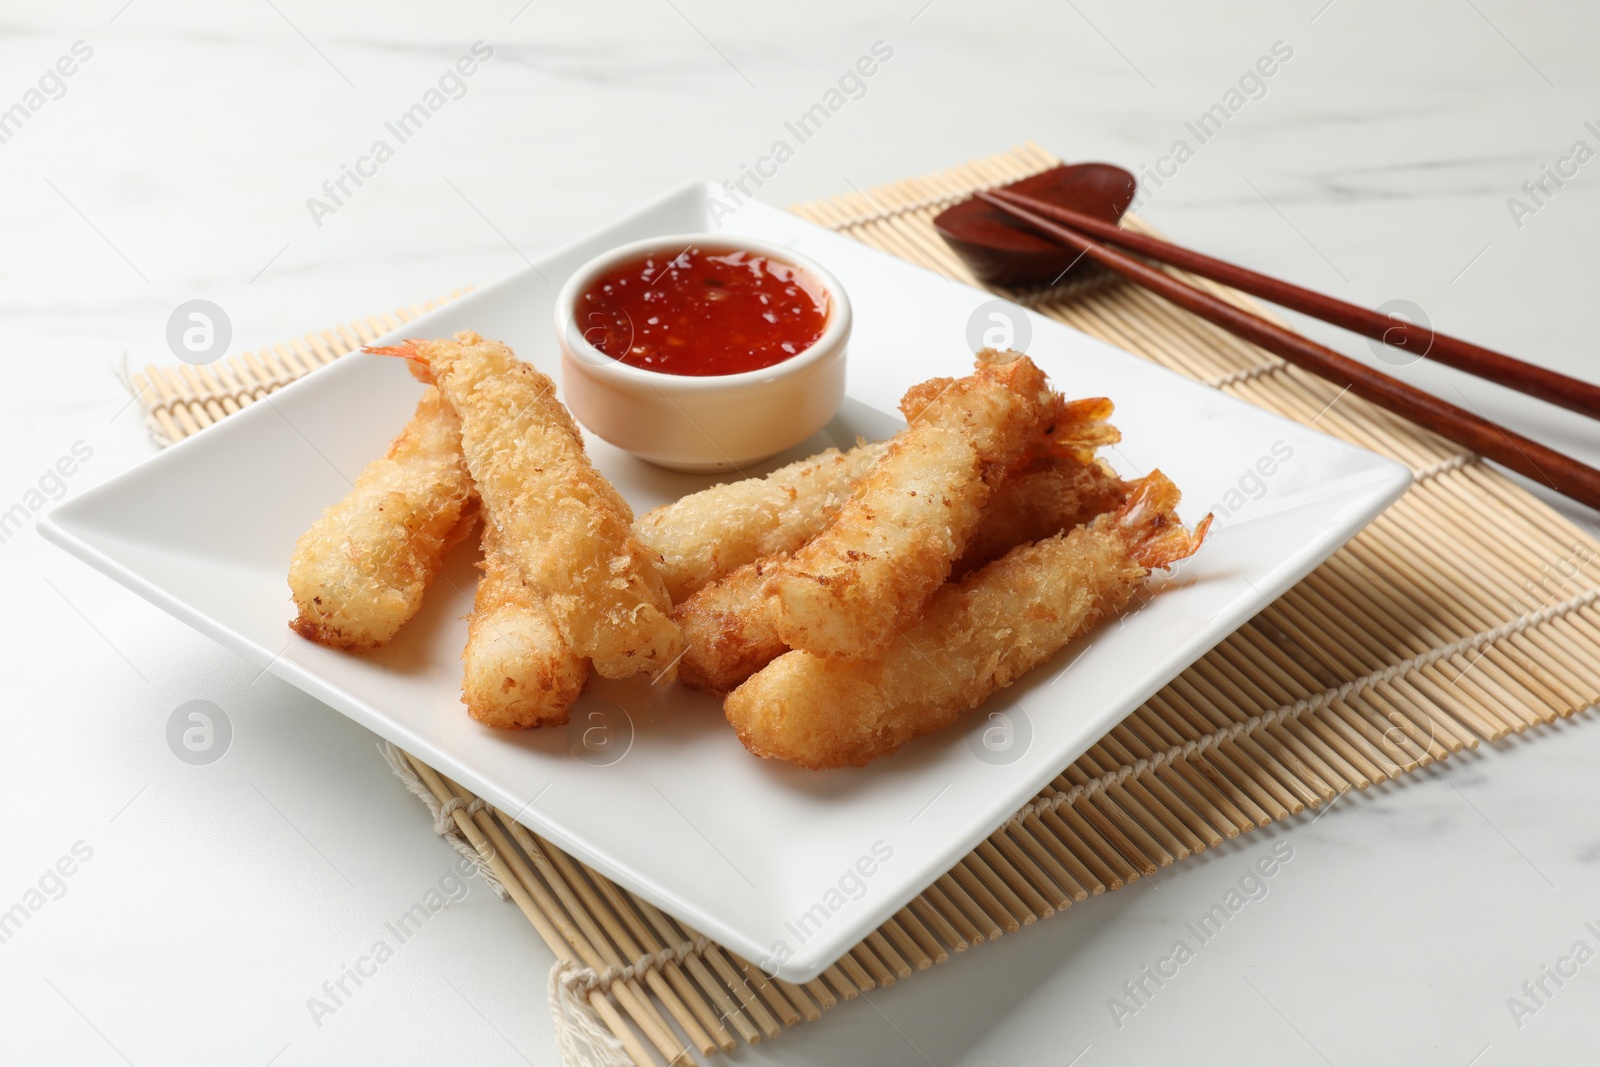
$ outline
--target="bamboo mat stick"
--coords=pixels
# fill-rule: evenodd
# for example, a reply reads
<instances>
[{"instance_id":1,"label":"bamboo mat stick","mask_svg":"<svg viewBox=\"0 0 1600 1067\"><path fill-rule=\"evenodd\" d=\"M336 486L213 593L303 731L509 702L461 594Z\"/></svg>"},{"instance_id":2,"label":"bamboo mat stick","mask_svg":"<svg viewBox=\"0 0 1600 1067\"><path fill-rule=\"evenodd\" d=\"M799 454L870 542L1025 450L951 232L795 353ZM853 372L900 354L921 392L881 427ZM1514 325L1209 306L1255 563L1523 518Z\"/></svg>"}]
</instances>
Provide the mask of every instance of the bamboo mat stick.
<instances>
[{"instance_id":1,"label":"bamboo mat stick","mask_svg":"<svg viewBox=\"0 0 1600 1067\"><path fill-rule=\"evenodd\" d=\"M496 847L508 856L522 883L530 888L542 882L549 891L540 890L537 895L548 914L564 914L570 920L563 931L589 967L597 971L624 966L629 962L621 957L599 929L591 912L575 899L571 890L539 846L519 823L509 820L496 824L486 811L478 815L480 826ZM664 1055L670 1064L691 1063L686 1057L687 1047L675 1037L634 978L610 985L609 989L640 1029ZM472 794L445 778L455 795L467 799ZM511 840L507 839L500 826L511 828ZM513 848L513 839L520 848Z\"/></svg>"}]
</instances>

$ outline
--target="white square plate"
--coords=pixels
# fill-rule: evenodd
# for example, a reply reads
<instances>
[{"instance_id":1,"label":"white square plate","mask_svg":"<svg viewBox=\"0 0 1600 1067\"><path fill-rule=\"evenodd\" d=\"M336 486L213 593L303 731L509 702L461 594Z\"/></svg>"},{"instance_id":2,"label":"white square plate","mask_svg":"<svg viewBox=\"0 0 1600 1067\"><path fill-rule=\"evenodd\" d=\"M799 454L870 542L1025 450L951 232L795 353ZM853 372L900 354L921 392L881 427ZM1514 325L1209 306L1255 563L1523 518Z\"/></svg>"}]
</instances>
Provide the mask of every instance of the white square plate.
<instances>
[{"instance_id":1,"label":"white square plate","mask_svg":"<svg viewBox=\"0 0 1600 1067\"><path fill-rule=\"evenodd\" d=\"M1411 475L1399 465L1233 399L1036 315L1027 351L1069 396L1111 396L1125 441L1109 456L1124 475L1159 466L1183 489L1188 522L1215 508L1220 519L1201 553L1143 607L995 697L962 728L923 739L865 769L814 773L752 757L741 746L712 698L671 686L595 681L564 730L504 734L476 725L459 705L459 659L474 574L471 551L458 551L420 613L389 646L358 658L293 637L285 569L296 539L403 426L420 390L399 360L351 355L56 509L40 523L47 537L206 634L425 760L605 874L751 960L770 964L789 981L808 981L945 871L1131 710L1338 548L1406 489ZM894 432L898 398L915 381L969 371L968 318L990 297L776 210L752 203L724 222L721 232L782 242L828 266L848 290L855 312L846 407L821 436L761 470L826 446ZM716 230L705 208L716 187L691 184L495 284L406 326L404 336L442 336L467 327L510 343L521 357L557 374L551 307L562 281L588 258L621 242L664 233ZM641 512L712 480L656 470L595 439L588 442L595 462Z\"/></svg>"}]
</instances>

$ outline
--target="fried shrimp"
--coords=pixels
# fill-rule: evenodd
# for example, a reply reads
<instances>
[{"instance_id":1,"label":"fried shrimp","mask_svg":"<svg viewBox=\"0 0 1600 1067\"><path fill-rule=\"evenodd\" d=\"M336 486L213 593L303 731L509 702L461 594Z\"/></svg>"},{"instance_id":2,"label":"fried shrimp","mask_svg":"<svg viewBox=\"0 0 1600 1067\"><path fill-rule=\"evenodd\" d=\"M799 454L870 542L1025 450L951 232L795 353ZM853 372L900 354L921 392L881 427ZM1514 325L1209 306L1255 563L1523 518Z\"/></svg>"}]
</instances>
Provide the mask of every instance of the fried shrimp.
<instances>
[{"instance_id":1,"label":"fried shrimp","mask_svg":"<svg viewBox=\"0 0 1600 1067\"><path fill-rule=\"evenodd\" d=\"M991 496L983 518L951 572L958 578L995 560L1018 545L1038 541L1094 520L1099 515L1118 509L1127 499L1130 486L1097 460L1082 461L1050 455L1035 458L1002 482Z\"/></svg>"},{"instance_id":2,"label":"fried shrimp","mask_svg":"<svg viewBox=\"0 0 1600 1067\"><path fill-rule=\"evenodd\" d=\"M413 341L377 352L410 358L424 380L433 380L461 419L461 449L481 500L486 522L493 525L514 574L543 595L563 638L577 655L591 659L595 672L610 678L672 671L683 646L681 634L669 616L670 602L659 572L659 558L631 535L632 512L612 485L592 467L570 415L556 397L551 379L517 358L507 346L464 331L451 340Z\"/></svg>"},{"instance_id":3,"label":"fried shrimp","mask_svg":"<svg viewBox=\"0 0 1600 1067\"><path fill-rule=\"evenodd\" d=\"M409 422L383 456L363 469L350 493L330 508L298 539L287 578L299 614L290 627L311 641L346 651L365 651L387 642L419 609L426 587L439 568L446 550L471 532L478 503L459 447L460 421L436 388L427 389Z\"/></svg>"},{"instance_id":4,"label":"fried shrimp","mask_svg":"<svg viewBox=\"0 0 1600 1067\"><path fill-rule=\"evenodd\" d=\"M663 557L662 575L674 603L680 603L709 584L758 559L792 552L823 528L831 514L849 496L852 484L887 450L887 442L860 445L846 452L830 449L757 478L716 485L650 511L635 521L634 534Z\"/></svg>"},{"instance_id":5,"label":"fried shrimp","mask_svg":"<svg viewBox=\"0 0 1600 1067\"><path fill-rule=\"evenodd\" d=\"M679 605L706 586L755 561L791 553L823 529L831 515L849 496L853 485L888 450L889 441L861 444L843 453L832 448L761 477L720 484L656 508L635 520L635 535L663 556L662 574L674 603ZM1088 462L1097 448L1120 441L1120 433L1107 421L1114 408L1105 398L1064 401L1048 434L1047 451ZM918 396L908 413L914 420L932 398Z\"/></svg>"},{"instance_id":6,"label":"fried shrimp","mask_svg":"<svg viewBox=\"0 0 1600 1067\"><path fill-rule=\"evenodd\" d=\"M898 636L863 657L838 661L795 650L779 657L730 694L725 703L726 716L750 752L816 769L861 764L889 753L911 738L948 726L995 691L1005 687L1100 620L1125 608L1148 573L1194 554L1211 522L1209 516L1190 534L1172 513L1180 495L1174 485L1157 471L1135 485L1123 507L1085 527L1016 549L961 581L941 587L919 619Z\"/></svg>"},{"instance_id":7,"label":"fried shrimp","mask_svg":"<svg viewBox=\"0 0 1600 1067\"><path fill-rule=\"evenodd\" d=\"M911 389L902 405L911 425L892 440L886 453L859 482L830 525L778 567L767 586L778 631L785 644L821 655L848 656L879 646L908 623L946 579L979 521L993 486L1037 445L1063 409L1059 396L1051 391L1042 371L1023 355L985 351L974 374L962 379L936 379Z\"/></svg>"},{"instance_id":8,"label":"fried shrimp","mask_svg":"<svg viewBox=\"0 0 1600 1067\"><path fill-rule=\"evenodd\" d=\"M989 563L1017 545L1046 538L1088 522L1124 504L1129 486L1099 463L1049 455L1038 457L1001 483L992 494L983 518L953 572L958 576ZM762 595L768 574L779 564L775 559L747 564L704 588L675 609L674 616L684 632L687 650L680 664L680 680L690 687L726 693L787 650Z\"/></svg>"},{"instance_id":9,"label":"fried shrimp","mask_svg":"<svg viewBox=\"0 0 1600 1067\"><path fill-rule=\"evenodd\" d=\"M504 552L494 526L485 527L483 573L478 585L463 654L463 700L472 718L492 727L515 729L564 724L589 675L589 664L574 653L559 630L543 596L518 575L516 565Z\"/></svg>"},{"instance_id":10,"label":"fried shrimp","mask_svg":"<svg viewBox=\"0 0 1600 1067\"><path fill-rule=\"evenodd\" d=\"M767 606L765 587L770 573L779 561L757 560L702 588L673 611L683 632L687 648L679 666L679 680L688 687L715 692L728 692L787 650Z\"/></svg>"}]
</instances>

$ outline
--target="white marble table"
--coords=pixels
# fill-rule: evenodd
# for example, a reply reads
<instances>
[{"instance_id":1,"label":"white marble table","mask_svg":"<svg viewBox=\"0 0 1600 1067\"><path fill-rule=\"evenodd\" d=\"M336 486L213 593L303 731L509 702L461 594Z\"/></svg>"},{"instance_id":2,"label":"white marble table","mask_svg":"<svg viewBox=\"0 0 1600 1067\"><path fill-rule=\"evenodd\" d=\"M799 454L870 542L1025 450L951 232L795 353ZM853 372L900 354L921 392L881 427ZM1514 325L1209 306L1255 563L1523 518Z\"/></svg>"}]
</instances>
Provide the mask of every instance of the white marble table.
<instances>
[{"instance_id":1,"label":"white marble table","mask_svg":"<svg viewBox=\"0 0 1600 1067\"><path fill-rule=\"evenodd\" d=\"M878 40L894 54L759 193L780 204L931 170L1033 138L1064 156L1163 167L1170 175L1143 210L1179 240L1368 304L1410 299L1441 328L1592 378L1598 162L1562 164L1578 140L1600 149L1595 9L1547 2L1134 4L823 3L762 14L747 5L670 0L604 6L479 0L450 5L103 0L7 10L0 45L0 263L7 389L0 400L0 509L46 494L79 492L153 452L113 369L167 358L163 324L178 302L202 296L227 309L239 349L495 276L685 178L738 178ZM476 884L319 1026L306 1001L450 869L452 855L389 776L369 735L43 544L31 526L0 544L5 716L0 912L22 902L28 917L0 943L0 1062L77 1064L552 1063L555 1056L543 1000L548 954L523 919ZM1582 941L1600 947L1600 731L1590 714L1256 835L1083 906L735 1057L740 1063L1029 1064L1268 1061L1282 1064L1592 1062L1600 962L1589 962L1519 1018L1507 1006ZM1175 938L1275 845L1294 854L1255 902L1131 1015L1108 1006ZM1577 419L1432 366L1398 373L1599 463L1600 435ZM361 164L375 138L480 39L494 53L391 159ZM207 767L179 762L163 738L169 713L190 698L224 706L235 731L226 759ZM1185 126L1218 102L1277 41L1292 52L1203 145ZM306 201L357 164L373 175L315 219ZM1549 166L1572 175L1534 201L1520 189ZM46 473L76 446L93 454L59 485ZM1180 137L1196 151L1180 165L1160 162Z\"/></svg>"}]
</instances>

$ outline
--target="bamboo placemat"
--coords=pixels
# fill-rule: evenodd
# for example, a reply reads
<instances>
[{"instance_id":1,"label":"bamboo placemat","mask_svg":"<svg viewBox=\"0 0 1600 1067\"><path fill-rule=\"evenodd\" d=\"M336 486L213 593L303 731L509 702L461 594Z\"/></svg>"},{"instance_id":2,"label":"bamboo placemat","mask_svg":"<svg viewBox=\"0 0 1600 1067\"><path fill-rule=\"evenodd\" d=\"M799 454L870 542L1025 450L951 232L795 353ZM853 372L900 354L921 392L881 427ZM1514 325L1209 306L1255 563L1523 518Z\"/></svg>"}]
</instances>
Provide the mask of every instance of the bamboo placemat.
<instances>
[{"instance_id":1,"label":"bamboo placemat","mask_svg":"<svg viewBox=\"0 0 1600 1067\"><path fill-rule=\"evenodd\" d=\"M1418 480L1405 496L1343 549L1129 716L993 835L820 977L802 986L776 980L589 869L415 759L391 749L391 763L434 814L436 828L480 861L492 884L513 899L557 957L550 991L564 1053L572 1062L683 1063L765 1039L875 987L885 986L1223 841L1512 732L1550 723L1600 701L1600 543L1471 454L1170 306L1137 287L1104 283L1014 296L1037 311L1212 386L1410 465ZM159 439L177 441L427 309L408 308L244 356L217 368L152 368L134 377ZM1056 164L1056 159L1032 145L943 172L796 208L800 216L962 281L973 280L930 227L932 217L955 198ZM1202 279L1185 278L1258 313L1254 301Z\"/></svg>"},{"instance_id":2,"label":"bamboo placemat","mask_svg":"<svg viewBox=\"0 0 1600 1067\"><path fill-rule=\"evenodd\" d=\"M352 322L205 365L149 366L129 376L129 386L144 405L152 437L164 446L190 436L253 403L277 389L437 307L470 291L470 287L453 292L443 299L400 308L386 314Z\"/></svg>"}]
</instances>

